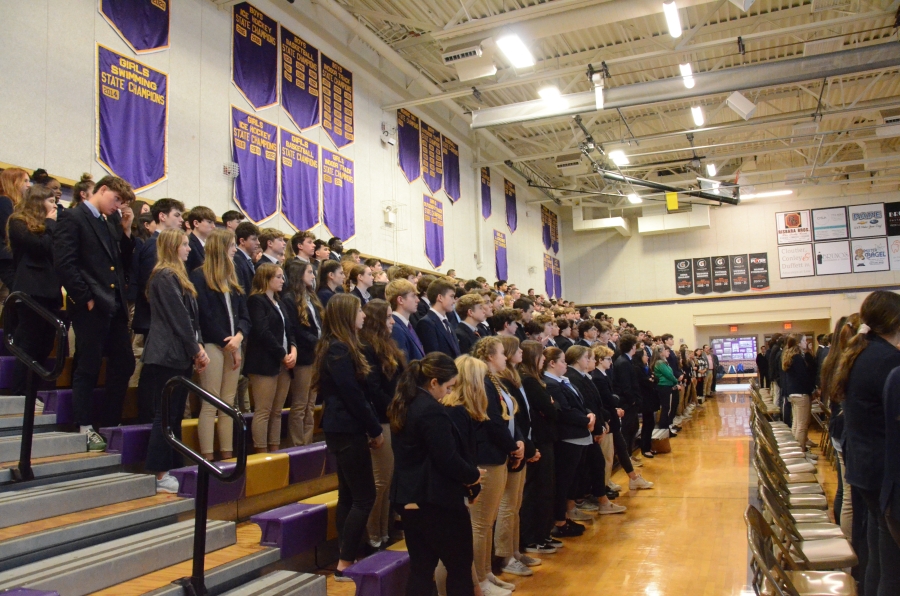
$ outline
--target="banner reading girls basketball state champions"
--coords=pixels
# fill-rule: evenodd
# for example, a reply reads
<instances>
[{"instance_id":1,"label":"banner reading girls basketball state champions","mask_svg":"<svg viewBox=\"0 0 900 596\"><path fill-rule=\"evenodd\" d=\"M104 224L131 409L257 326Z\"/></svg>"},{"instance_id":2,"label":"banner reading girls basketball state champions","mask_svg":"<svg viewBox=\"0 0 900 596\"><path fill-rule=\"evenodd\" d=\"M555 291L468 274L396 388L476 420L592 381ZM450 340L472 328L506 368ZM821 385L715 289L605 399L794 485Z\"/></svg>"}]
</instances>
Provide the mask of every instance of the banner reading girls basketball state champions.
<instances>
[{"instance_id":1,"label":"banner reading girls basketball state champions","mask_svg":"<svg viewBox=\"0 0 900 596\"><path fill-rule=\"evenodd\" d=\"M233 82L254 109L259 110L277 103L278 56L276 21L246 2L233 6L233 31L232 72Z\"/></svg>"},{"instance_id":2,"label":"banner reading girls basketball state champions","mask_svg":"<svg viewBox=\"0 0 900 596\"><path fill-rule=\"evenodd\" d=\"M238 164L239 173L234 183L234 200L251 221L259 223L275 214L277 210L277 157L278 147L276 126L232 106L232 145L233 161Z\"/></svg>"},{"instance_id":3,"label":"banner reading girls basketball state champions","mask_svg":"<svg viewBox=\"0 0 900 596\"><path fill-rule=\"evenodd\" d=\"M421 173L420 158L420 119L406 109L398 109L397 116L398 156L400 168L409 183L418 179Z\"/></svg>"},{"instance_id":4,"label":"banner reading girls basketball state champions","mask_svg":"<svg viewBox=\"0 0 900 596\"><path fill-rule=\"evenodd\" d=\"M139 192L165 179L167 174L167 120L168 114L167 75L98 45L97 134L97 156L99 161L109 172L126 180Z\"/></svg>"},{"instance_id":5,"label":"banner reading girls basketball state champions","mask_svg":"<svg viewBox=\"0 0 900 596\"><path fill-rule=\"evenodd\" d=\"M322 152L323 215L325 224L332 235L346 241L355 236L355 206L354 187L355 183L354 162L323 147Z\"/></svg>"},{"instance_id":6,"label":"banner reading girls basketball state champions","mask_svg":"<svg viewBox=\"0 0 900 596\"><path fill-rule=\"evenodd\" d=\"M543 263L545 287L545 292L548 298L553 297L555 288L554 284L553 263L553 258L547 254L543 254Z\"/></svg>"},{"instance_id":7,"label":"banner reading girls basketball state champions","mask_svg":"<svg viewBox=\"0 0 900 596\"><path fill-rule=\"evenodd\" d=\"M494 229L495 272L498 280L504 280L508 279L507 251L506 236L502 233Z\"/></svg>"},{"instance_id":8,"label":"banner reading girls basketball state champions","mask_svg":"<svg viewBox=\"0 0 900 596\"><path fill-rule=\"evenodd\" d=\"M308 230L319 223L319 196L318 189L319 145L283 128L280 130L281 170L281 182L282 211L288 222L297 230Z\"/></svg>"},{"instance_id":9,"label":"banner reading girls basketball state champions","mask_svg":"<svg viewBox=\"0 0 900 596\"><path fill-rule=\"evenodd\" d=\"M353 89L352 73L323 53L321 57L322 71L322 126L326 133L339 150L355 140L354 118Z\"/></svg>"},{"instance_id":10,"label":"banner reading girls basketball state champions","mask_svg":"<svg viewBox=\"0 0 900 596\"><path fill-rule=\"evenodd\" d=\"M423 194L424 210L425 238L425 253L428 260L434 268L439 268L442 264L444 260L444 237L443 208L442 203L434 198Z\"/></svg>"},{"instance_id":11,"label":"banner reading girls basketball state champions","mask_svg":"<svg viewBox=\"0 0 900 596\"><path fill-rule=\"evenodd\" d=\"M103 16L135 53L145 53L169 48L170 0L100 0L100 12Z\"/></svg>"},{"instance_id":12,"label":"banner reading girls basketball state champions","mask_svg":"<svg viewBox=\"0 0 900 596\"><path fill-rule=\"evenodd\" d=\"M492 210L490 172L490 168L486 167L481 167L481 210L483 218L487 219L491 216Z\"/></svg>"},{"instance_id":13,"label":"banner reading girls basketball state champions","mask_svg":"<svg viewBox=\"0 0 900 596\"><path fill-rule=\"evenodd\" d=\"M443 163L444 187L445 192L449 199L454 203L459 200L461 196L460 181L459 158L459 150L458 145L446 136L443 136L442 141Z\"/></svg>"},{"instance_id":14,"label":"banner reading girls basketball state champions","mask_svg":"<svg viewBox=\"0 0 900 596\"><path fill-rule=\"evenodd\" d=\"M290 118L301 131L319 125L319 99L320 89L319 50L285 28L281 25L282 82L281 89L281 103Z\"/></svg>"},{"instance_id":15,"label":"banner reading girls basketball state champions","mask_svg":"<svg viewBox=\"0 0 900 596\"><path fill-rule=\"evenodd\" d=\"M430 192L435 193L442 188L443 181L443 163L441 143L442 134L425 122L421 121L420 134L421 132L422 172L423 179Z\"/></svg>"},{"instance_id":16,"label":"banner reading girls basketball state champions","mask_svg":"<svg viewBox=\"0 0 900 596\"><path fill-rule=\"evenodd\" d=\"M508 180L504 179L504 193L506 212L506 217L507 225L511 233L515 232L517 228L517 216L516 193L515 184Z\"/></svg>"}]
</instances>

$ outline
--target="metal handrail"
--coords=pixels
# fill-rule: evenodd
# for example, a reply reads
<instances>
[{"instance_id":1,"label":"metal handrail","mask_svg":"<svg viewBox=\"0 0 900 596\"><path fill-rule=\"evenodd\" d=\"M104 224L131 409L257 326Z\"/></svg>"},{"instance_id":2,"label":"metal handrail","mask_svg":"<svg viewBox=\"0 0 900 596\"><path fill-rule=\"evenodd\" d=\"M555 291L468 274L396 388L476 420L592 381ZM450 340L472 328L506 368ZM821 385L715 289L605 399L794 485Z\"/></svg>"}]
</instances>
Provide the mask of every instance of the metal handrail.
<instances>
[{"instance_id":1,"label":"metal handrail","mask_svg":"<svg viewBox=\"0 0 900 596\"><path fill-rule=\"evenodd\" d=\"M5 301L2 316L2 327L4 331L4 340L9 351L28 368L26 375L26 386L19 462L17 468L11 470L13 480L17 482L33 480L34 476L31 464L34 427L34 411L38 389L35 374L46 381L54 381L60 376L65 365L64 348L67 342L67 330L63 321L23 292L17 291L10 294ZM49 371L29 354L15 343L12 325L20 320L16 315L21 303L29 309L39 315L54 327L56 332L56 355L54 367Z\"/></svg>"},{"instance_id":2,"label":"metal handrail","mask_svg":"<svg viewBox=\"0 0 900 596\"><path fill-rule=\"evenodd\" d=\"M247 461L246 438L246 422L239 412L185 377L179 376L169 380L164 387L161 400L161 412L164 438L171 447L198 465L197 489L195 499L195 519L192 575L177 582L183 587L189 596L204 596L206 592L204 578L209 479L210 474L222 482L230 483L238 480L244 473ZM176 438L169 421L171 395L177 386L183 386L233 420L235 427L234 435L236 462L235 468L227 473Z\"/></svg>"}]
</instances>

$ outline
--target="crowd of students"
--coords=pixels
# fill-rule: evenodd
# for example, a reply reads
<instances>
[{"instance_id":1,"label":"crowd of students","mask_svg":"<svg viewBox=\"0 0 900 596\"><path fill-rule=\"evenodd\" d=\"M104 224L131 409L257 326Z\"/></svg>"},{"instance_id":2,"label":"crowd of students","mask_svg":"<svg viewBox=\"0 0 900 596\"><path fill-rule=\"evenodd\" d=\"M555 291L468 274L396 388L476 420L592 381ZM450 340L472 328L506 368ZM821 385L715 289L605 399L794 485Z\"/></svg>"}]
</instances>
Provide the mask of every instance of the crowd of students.
<instances>
[{"instance_id":1,"label":"crowd of students","mask_svg":"<svg viewBox=\"0 0 900 596\"><path fill-rule=\"evenodd\" d=\"M509 282L439 276L362 257L333 237L327 243L304 231L287 238L277 229L259 228L234 211L223 214L221 228L212 210L162 198L151 205L136 200L127 182L109 175L94 183L87 175L75 185L73 202L64 210L50 179L33 182L22 169L0 172L0 279L10 290L28 293L59 314L65 288L66 314L76 333L73 385L74 417L90 451L106 449L99 428L121 424L124 395L133 375L138 377L138 422L153 424L145 469L156 474L159 492L177 492L178 484L168 472L182 462L163 438L166 425L179 437L183 417L190 412L186 387L175 386L163 421L164 388L172 378L198 376L200 385L227 405L253 412L252 439L256 452L272 452L282 446L282 409L289 403L287 441L296 446L313 442L316 402L323 403L321 430L337 463L339 556L336 578L369 548L388 545L396 513L401 518L412 565L408 594L430 594L436 581L440 594L505 595L515 587L494 573L526 576L600 515L625 513L626 507L615 502L622 488L611 481L616 459L628 476L628 491L654 487L635 470L656 456L652 439L675 436L714 390L718 360L708 349L675 348L673 335L639 330L628 321L521 290ZM234 451L232 422L204 401L199 410L199 448L206 459L230 458ZM24 311L14 339L40 360L52 349L52 329ZM103 357L107 359L105 390L94 393Z\"/></svg>"}]
</instances>

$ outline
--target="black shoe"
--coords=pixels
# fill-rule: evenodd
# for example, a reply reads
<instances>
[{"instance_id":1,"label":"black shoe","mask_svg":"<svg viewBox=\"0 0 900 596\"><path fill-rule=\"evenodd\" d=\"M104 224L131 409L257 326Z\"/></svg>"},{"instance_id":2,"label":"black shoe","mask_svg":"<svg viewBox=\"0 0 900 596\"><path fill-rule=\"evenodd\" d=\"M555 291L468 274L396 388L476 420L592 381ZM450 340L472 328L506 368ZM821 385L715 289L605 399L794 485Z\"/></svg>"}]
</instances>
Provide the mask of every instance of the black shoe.
<instances>
[{"instance_id":1,"label":"black shoe","mask_svg":"<svg viewBox=\"0 0 900 596\"><path fill-rule=\"evenodd\" d=\"M653 452L642 452L642 456L645 458L649 458L650 459L654 458L654 456Z\"/></svg>"},{"instance_id":2,"label":"black shoe","mask_svg":"<svg viewBox=\"0 0 900 596\"><path fill-rule=\"evenodd\" d=\"M567 527L568 527L581 534L583 534L585 530L585 526L570 519L566 519Z\"/></svg>"},{"instance_id":3,"label":"black shoe","mask_svg":"<svg viewBox=\"0 0 900 596\"><path fill-rule=\"evenodd\" d=\"M608 489L606 495L609 500L614 500L619 496L619 492Z\"/></svg>"},{"instance_id":4,"label":"black shoe","mask_svg":"<svg viewBox=\"0 0 900 596\"><path fill-rule=\"evenodd\" d=\"M558 549L563 547L564 543L549 536L543 543L550 546Z\"/></svg>"},{"instance_id":5,"label":"black shoe","mask_svg":"<svg viewBox=\"0 0 900 596\"><path fill-rule=\"evenodd\" d=\"M574 537L581 536L583 532L579 532L576 530L572 529L567 525L562 526L555 526L551 531L551 536L561 538Z\"/></svg>"}]
</instances>

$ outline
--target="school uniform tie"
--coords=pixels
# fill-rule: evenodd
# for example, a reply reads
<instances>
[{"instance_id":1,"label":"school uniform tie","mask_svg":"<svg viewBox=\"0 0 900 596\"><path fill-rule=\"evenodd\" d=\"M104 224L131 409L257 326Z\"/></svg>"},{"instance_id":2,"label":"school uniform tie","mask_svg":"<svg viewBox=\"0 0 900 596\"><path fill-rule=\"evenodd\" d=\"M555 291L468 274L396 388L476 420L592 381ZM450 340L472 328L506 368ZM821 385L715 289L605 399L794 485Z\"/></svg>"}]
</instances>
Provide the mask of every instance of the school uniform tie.
<instances>
[{"instance_id":1,"label":"school uniform tie","mask_svg":"<svg viewBox=\"0 0 900 596\"><path fill-rule=\"evenodd\" d=\"M415 332L411 323L407 323L408 330L415 344L423 355L425 354L423 345L421 344L420 340Z\"/></svg>"}]
</instances>

